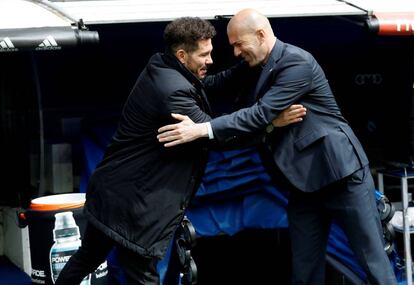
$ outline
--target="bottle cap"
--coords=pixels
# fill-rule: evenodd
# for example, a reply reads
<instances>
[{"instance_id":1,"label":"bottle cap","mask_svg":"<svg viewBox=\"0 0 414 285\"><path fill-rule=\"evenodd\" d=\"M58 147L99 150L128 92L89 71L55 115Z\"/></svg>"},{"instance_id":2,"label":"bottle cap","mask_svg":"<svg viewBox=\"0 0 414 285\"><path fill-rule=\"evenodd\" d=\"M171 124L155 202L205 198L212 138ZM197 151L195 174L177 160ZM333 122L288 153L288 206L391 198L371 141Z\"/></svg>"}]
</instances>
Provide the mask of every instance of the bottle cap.
<instances>
[{"instance_id":1,"label":"bottle cap","mask_svg":"<svg viewBox=\"0 0 414 285\"><path fill-rule=\"evenodd\" d=\"M53 231L54 239L55 240L59 238L73 237L74 236L80 237L79 228L77 225L73 216L73 212L69 211L65 211L67 212L63 212L55 214L55 226Z\"/></svg>"},{"instance_id":2,"label":"bottle cap","mask_svg":"<svg viewBox=\"0 0 414 285\"><path fill-rule=\"evenodd\" d=\"M77 227L75 220L73 216L73 212L69 211L65 211L67 212L63 212L55 214L55 225L54 229L56 230L60 229L67 228Z\"/></svg>"}]
</instances>

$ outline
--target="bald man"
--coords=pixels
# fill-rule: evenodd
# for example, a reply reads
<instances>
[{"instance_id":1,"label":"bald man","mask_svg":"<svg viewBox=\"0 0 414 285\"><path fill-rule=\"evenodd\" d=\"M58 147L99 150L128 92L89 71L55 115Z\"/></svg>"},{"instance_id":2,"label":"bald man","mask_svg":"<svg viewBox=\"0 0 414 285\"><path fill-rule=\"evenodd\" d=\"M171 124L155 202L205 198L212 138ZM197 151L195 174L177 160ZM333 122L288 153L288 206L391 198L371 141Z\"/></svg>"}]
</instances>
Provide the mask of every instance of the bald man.
<instances>
[{"instance_id":1,"label":"bald man","mask_svg":"<svg viewBox=\"0 0 414 285\"><path fill-rule=\"evenodd\" d=\"M334 218L342 227L348 238L351 247L359 263L365 271L370 285L391 285L397 283L388 258L384 250L382 227L376 205L373 180L370 172L368 159L360 143L340 111L323 71L312 55L300 48L283 42L275 37L271 26L267 18L255 10L245 9L236 14L229 22L227 30L229 42L233 47L235 56L243 58L252 67L261 65L263 68L252 97L256 104L228 115L216 118L206 123L194 124L186 116L174 115L181 123L160 128L158 138L167 148L203 137L222 142L237 140L242 137L266 129L268 133L266 143L270 153L262 158L272 157L271 167L277 182L283 187L290 190L288 210L289 228L292 247L292 284L320 285L325 284L325 256L331 222ZM270 122L285 109L295 103L303 104L307 110L307 115L300 124L294 124L275 130Z\"/></svg>"}]
</instances>

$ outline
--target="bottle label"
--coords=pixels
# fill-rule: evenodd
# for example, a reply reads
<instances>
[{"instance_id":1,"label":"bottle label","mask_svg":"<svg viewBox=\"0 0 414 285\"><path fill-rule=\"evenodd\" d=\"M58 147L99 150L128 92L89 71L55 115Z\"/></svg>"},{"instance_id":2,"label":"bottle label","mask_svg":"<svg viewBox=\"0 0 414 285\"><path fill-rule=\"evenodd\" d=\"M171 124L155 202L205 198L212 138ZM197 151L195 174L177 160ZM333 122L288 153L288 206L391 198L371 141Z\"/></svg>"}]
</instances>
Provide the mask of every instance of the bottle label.
<instances>
[{"instance_id":1,"label":"bottle label","mask_svg":"<svg viewBox=\"0 0 414 285\"><path fill-rule=\"evenodd\" d=\"M53 283L55 283L60 273L65 265L71 257L78 249L78 247L69 247L62 249L64 248L56 249L52 248L50 254L50 258L51 274ZM90 275L88 275L88 276L84 278L80 285L89 285L90 283Z\"/></svg>"}]
</instances>

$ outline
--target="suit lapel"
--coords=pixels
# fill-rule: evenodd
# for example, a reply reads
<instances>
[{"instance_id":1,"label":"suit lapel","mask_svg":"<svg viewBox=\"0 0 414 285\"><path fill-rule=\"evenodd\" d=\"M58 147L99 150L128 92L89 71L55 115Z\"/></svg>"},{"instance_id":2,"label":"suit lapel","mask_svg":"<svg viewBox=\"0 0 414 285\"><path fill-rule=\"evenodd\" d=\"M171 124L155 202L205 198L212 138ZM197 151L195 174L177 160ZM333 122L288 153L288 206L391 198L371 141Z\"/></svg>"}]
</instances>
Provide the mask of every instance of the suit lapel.
<instances>
[{"instance_id":1,"label":"suit lapel","mask_svg":"<svg viewBox=\"0 0 414 285\"><path fill-rule=\"evenodd\" d=\"M269 78L271 74L272 69L271 66L273 66L273 61L271 65L270 63L270 59L269 62L266 64L261 73L255 88L254 95L255 101L256 101L263 96L263 90L265 90L266 83Z\"/></svg>"},{"instance_id":2,"label":"suit lapel","mask_svg":"<svg viewBox=\"0 0 414 285\"><path fill-rule=\"evenodd\" d=\"M284 43L278 39L277 40L271 52L271 54L261 73L257 83L256 86L254 93L254 97L256 101L262 97L267 89L268 81L270 78L273 70L277 62L280 58L282 54L282 52L284 48Z\"/></svg>"}]
</instances>

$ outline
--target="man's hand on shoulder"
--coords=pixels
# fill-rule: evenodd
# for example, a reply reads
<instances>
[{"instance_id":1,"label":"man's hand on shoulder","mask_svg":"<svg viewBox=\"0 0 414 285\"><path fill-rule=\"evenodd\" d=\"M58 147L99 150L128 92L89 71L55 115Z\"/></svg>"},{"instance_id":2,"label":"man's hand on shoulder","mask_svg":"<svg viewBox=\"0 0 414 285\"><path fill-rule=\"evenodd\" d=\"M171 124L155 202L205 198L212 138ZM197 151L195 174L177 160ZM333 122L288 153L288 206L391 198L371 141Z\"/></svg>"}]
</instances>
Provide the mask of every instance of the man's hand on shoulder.
<instances>
[{"instance_id":1,"label":"man's hand on shoulder","mask_svg":"<svg viewBox=\"0 0 414 285\"><path fill-rule=\"evenodd\" d=\"M201 123L195 124L188 116L177 114L172 114L172 118L173 117L181 122L178 123L164 126L158 129L159 134L157 138L160 143L164 143L164 147L170 147L181 144L189 142L202 137L208 137L208 130L207 123Z\"/></svg>"}]
</instances>

